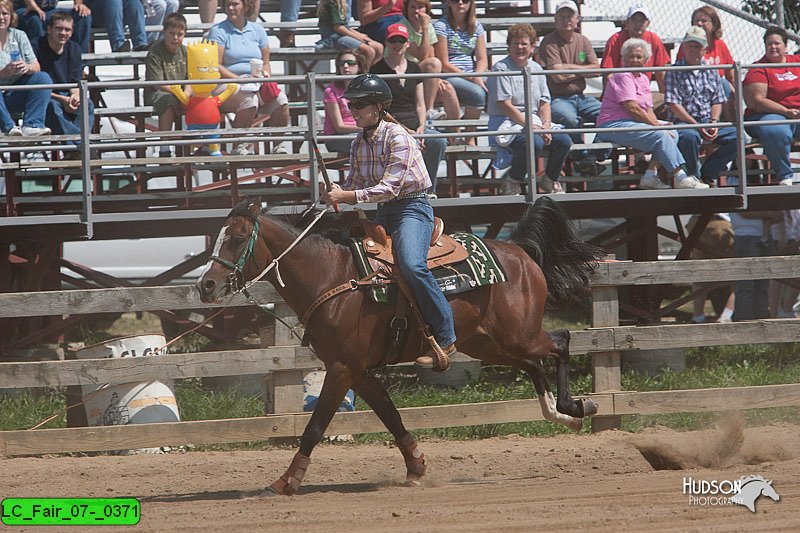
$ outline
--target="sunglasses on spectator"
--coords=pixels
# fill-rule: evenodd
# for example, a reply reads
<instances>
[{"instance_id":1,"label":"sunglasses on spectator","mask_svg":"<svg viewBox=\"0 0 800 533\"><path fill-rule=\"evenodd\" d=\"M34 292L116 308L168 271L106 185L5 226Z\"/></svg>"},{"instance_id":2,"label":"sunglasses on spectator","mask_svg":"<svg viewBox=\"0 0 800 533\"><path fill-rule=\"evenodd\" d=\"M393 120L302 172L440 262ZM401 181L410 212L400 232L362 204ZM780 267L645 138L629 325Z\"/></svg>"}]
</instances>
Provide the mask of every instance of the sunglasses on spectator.
<instances>
[{"instance_id":1,"label":"sunglasses on spectator","mask_svg":"<svg viewBox=\"0 0 800 533\"><path fill-rule=\"evenodd\" d=\"M387 38L387 42L393 44L405 44L408 40L402 37L392 37L388 39Z\"/></svg>"},{"instance_id":2,"label":"sunglasses on spectator","mask_svg":"<svg viewBox=\"0 0 800 533\"><path fill-rule=\"evenodd\" d=\"M470 4L472 0L448 0L453 4Z\"/></svg>"},{"instance_id":3,"label":"sunglasses on spectator","mask_svg":"<svg viewBox=\"0 0 800 533\"><path fill-rule=\"evenodd\" d=\"M359 110L364 108L372 104L369 102L359 100L355 100L353 101L349 101L348 104L349 109L354 109Z\"/></svg>"},{"instance_id":4,"label":"sunglasses on spectator","mask_svg":"<svg viewBox=\"0 0 800 533\"><path fill-rule=\"evenodd\" d=\"M347 65L352 66L356 66L357 64L357 60L355 59L339 59L337 63L339 67Z\"/></svg>"}]
</instances>

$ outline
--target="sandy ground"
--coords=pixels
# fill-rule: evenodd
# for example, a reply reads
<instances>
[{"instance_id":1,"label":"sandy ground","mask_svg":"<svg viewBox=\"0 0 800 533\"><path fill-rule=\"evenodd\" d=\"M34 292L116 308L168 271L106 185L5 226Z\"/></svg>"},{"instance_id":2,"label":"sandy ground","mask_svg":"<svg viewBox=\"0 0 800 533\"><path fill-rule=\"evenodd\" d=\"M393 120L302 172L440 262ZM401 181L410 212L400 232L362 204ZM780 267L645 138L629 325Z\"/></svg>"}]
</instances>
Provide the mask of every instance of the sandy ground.
<instances>
[{"instance_id":1,"label":"sandy ground","mask_svg":"<svg viewBox=\"0 0 800 533\"><path fill-rule=\"evenodd\" d=\"M321 445L313 452L312 463L300 493L292 497L266 497L258 493L286 469L294 450L168 453L164 455L16 458L1 460L0 497L136 497L142 501L142 519L136 531L488 531L581 530L599 531L800 531L800 426L775 426L743 429L736 419L711 430L683 433L658 428L634 435L620 432L540 438L509 437L457 442L425 440L420 443L429 460L429 472L422 487L402 487L405 471L400 453L391 445ZM704 480L727 480L758 474L772 481L781 501L759 497L755 514L741 506L692 506L682 491L683 477Z\"/></svg>"}]
</instances>

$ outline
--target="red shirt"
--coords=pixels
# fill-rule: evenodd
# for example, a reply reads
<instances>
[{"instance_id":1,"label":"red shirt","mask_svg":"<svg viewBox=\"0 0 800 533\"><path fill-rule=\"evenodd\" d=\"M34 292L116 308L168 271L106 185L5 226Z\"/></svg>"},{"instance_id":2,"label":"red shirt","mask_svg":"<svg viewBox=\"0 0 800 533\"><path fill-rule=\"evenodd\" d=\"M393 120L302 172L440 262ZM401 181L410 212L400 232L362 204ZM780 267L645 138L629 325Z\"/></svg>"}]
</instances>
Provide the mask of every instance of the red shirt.
<instances>
[{"instance_id":1,"label":"red shirt","mask_svg":"<svg viewBox=\"0 0 800 533\"><path fill-rule=\"evenodd\" d=\"M751 68L743 81L743 85L755 83L767 84L767 98L776 102L790 109L800 109L800 67L779 67L775 68ZM786 63L800 63L800 55L785 55ZM766 57L762 57L756 63L767 63ZM756 113L749 110L744 113L747 115Z\"/></svg>"},{"instance_id":2,"label":"red shirt","mask_svg":"<svg viewBox=\"0 0 800 533\"><path fill-rule=\"evenodd\" d=\"M606 43L601 64L601 68L618 68L623 67L621 59L621 52L622 46L630 37L626 29L624 29L612 35ZM646 30L641 38L649 43L652 50L652 56L644 66L664 66L670 63L670 57L659 37L655 34ZM645 73L650 80L652 77L652 73Z\"/></svg>"},{"instance_id":3,"label":"red shirt","mask_svg":"<svg viewBox=\"0 0 800 533\"><path fill-rule=\"evenodd\" d=\"M395 14L403 14L403 0L395 2L384 15L380 16L383 18ZM389 3L390 0L372 0L371 4L373 9L377 9L383 5Z\"/></svg>"},{"instance_id":4,"label":"red shirt","mask_svg":"<svg viewBox=\"0 0 800 533\"><path fill-rule=\"evenodd\" d=\"M218 96L202 97L192 96L185 108L186 123L192 125L205 125L214 126L220 123L221 118L219 107L222 103Z\"/></svg>"},{"instance_id":5,"label":"red shirt","mask_svg":"<svg viewBox=\"0 0 800 533\"><path fill-rule=\"evenodd\" d=\"M711 48L705 48L703 57L707 65L732 64L734 60L726 44L720 39L716 39ZM684 57L683 43L681 45L677 54L676 60ZM719 69L719 73L720 77L724 77L725 73L723 69Z\"/></svg>"}]
</instances>

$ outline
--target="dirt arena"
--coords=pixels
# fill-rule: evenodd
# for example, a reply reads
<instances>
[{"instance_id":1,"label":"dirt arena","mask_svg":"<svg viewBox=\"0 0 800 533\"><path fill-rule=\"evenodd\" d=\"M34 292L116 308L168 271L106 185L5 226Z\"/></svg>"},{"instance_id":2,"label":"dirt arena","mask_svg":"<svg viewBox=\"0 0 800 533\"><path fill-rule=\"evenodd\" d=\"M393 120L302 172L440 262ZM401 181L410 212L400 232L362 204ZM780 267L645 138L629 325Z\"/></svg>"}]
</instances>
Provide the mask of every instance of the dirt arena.
<instances>
[{"instance_id":1,"label":"dirt arena","mask_svg":"<svg viewBox=\"0 0 800 533\"><path fill-rule=\"evenodd\" d=\"M321 445L314 451L312 463L300 494L290 498L261 496L259 491L284 471L294 452L289 450L202 453L198 452L127 456L19 458L1 460L0 497L136 497L142 501L142 519L136 531L401 531L534 531L538 530L641 531L800 531L800 426L775 426L743 429L734 418L712 430L684 433L658 428L634 435L620 432L540 438L503 437L477 441L421 441L429 462L429 475L421 488L401 487L405 472L399 451L388 445ZM734 480L757 473L770 480L781 497L779 503L763 496L757 500L756 514L741 506L692 506L682 491L683 477L704 480Z\"/></svg>"}]
</instances>

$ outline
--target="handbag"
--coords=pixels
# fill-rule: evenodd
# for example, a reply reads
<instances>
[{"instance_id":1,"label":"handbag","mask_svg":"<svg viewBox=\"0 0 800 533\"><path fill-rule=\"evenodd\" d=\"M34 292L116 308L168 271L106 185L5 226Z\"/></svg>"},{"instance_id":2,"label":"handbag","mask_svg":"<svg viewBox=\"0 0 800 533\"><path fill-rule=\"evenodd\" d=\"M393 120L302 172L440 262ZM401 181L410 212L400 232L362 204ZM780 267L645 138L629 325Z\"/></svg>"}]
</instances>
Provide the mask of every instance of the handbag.
<instances>
[{"instance_id":1,"label":"handbag","mask_svg":"<svg viewBox=\"0 0 800 533\"><path fill-rule=\"evenodd\" d=\"M264 104L270 103L274 100L279 96L281 92L276 82L263 82L259 90L259 94Z\"/></svg>"}]
</instances>

